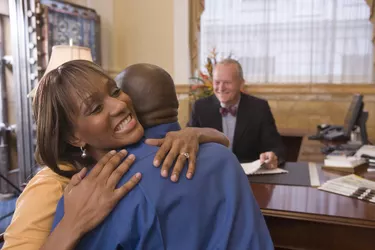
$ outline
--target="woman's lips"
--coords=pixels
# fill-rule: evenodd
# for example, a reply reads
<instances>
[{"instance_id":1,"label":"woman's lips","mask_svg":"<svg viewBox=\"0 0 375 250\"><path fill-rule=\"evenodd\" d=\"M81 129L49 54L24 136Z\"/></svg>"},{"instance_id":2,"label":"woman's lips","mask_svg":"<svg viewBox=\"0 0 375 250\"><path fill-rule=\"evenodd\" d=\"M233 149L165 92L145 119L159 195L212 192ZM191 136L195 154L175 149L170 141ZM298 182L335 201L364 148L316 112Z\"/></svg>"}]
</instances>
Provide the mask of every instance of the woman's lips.
<instances>
[{"instance_id":1,"label":"woman's lips","mask_svg":"<svg viewBox=\"0 0 375 250\"><path fill-rule=\"evenodd\" d=\"M115 129L115 133L122 133L127 132L133 129L135 126L137 122L133 117L133 116L134 115L130 114L118 124Z\"/></svg>"}]
</instances>

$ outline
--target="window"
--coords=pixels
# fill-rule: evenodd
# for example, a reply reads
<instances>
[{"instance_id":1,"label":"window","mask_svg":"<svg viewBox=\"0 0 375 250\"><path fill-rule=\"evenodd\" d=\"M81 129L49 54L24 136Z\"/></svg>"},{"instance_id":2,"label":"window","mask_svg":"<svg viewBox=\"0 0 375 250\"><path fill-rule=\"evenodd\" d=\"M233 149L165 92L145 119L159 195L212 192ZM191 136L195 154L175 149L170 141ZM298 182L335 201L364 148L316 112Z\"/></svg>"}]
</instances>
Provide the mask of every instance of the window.
<instances>
[{"instance_id":1,"label":"window","mask_svg":"<svg viewBox=\"0 0 375 250\"><path fill-rule=\"evenodd\" d=\"M365 0L206 0L204 12L201 19L200 61L202 66L210 51L215 47L219 55L219 59L230 55L241 62L247 82L254 83L372 83L373 65L372 25L369 20L370 12Z\"/></svg>"}]
</instances>

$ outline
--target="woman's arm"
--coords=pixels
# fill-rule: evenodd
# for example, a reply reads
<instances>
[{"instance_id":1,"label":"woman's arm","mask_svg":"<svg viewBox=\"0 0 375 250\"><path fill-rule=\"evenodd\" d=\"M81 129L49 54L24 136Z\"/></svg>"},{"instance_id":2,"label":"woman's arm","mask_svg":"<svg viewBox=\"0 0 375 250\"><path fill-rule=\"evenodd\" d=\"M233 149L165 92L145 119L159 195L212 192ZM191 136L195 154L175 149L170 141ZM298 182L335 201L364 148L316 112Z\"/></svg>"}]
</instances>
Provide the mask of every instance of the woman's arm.
<instances>
[{"instance_id":1,"label":"woman's arm","mask_svg":"<svg viewBox=\"0 0 375 250\"><path fill-rule=\"evenodd\" d=\"M202 143L215 142L223 145L227 147L229 147L229 145L230 143L228 138L221 132L215 129L211 128L203 128L189 127L184 129L191 129L197 133L199 139L199 143L202 144Z\"/></svg>"},{"instance_id":2,"label":"woman's arm","mask_svg":"<svg viewBox=\"0 0 375 250\"><path fill-rule=\"evenodd\" d=\"M118 188L116 186L122 177L129 169L135 159L135 155L130 155L120 164L121 160L126 156L126 151L123 150L118 153L111 151L101 159L87 176L85 168L78 174L74 176L64 192L64 215L43 246L40 250L69 250L74 248L84 234L93 229L109 214L116 205L120 199L136 186L141 177L140 173L135 174L128 182Z\"/></svg>"},{"instance_id":3,"label":"woman's arm","mask_svg":"<svg viewBox=\"0 0 375 250\"><path fill-rule=\"evenodd\" d=\"M217 130L212 128L205 128L187 127L181 130L167 133L166 137L162 139L147 139L146 143L150 145L158 146L160 147L154 159L154 166L159 167L162 161L161 175L164 177L168 177L169 170L174 162L175 163L171 177L171 180L175 182L177 181L186 161L189 162L188 170L186 176L189 180L193 177L195 170L196 158L199 148L199 144L210 142L214 142L222 144L227 147L229 146L229 140L224 134Z\"/></svg>"}]
</instances>

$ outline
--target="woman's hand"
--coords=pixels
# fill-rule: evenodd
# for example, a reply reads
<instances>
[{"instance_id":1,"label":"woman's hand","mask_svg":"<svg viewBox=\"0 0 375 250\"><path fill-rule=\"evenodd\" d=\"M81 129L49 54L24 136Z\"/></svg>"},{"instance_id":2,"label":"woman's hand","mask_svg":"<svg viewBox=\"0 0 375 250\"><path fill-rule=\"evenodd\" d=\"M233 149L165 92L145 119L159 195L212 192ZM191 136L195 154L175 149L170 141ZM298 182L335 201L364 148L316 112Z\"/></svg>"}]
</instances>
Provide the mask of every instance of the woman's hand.
<instances>
[{"instance_id":1,"label":"woman's hand","mask_svg":"<svg viewBox=\"0 0 375 250\"><path fill-rule=\"evenodd\" d=\"M160 147L154 159L154 166L159 167L162 161L161 175L164 177L168 177L168 173L174 161L176 160L171 177L171 180L175 182L177 181L186 161L189 162L186 178L191 179L195 172L196 158L199 148L199 144L209 142L216 142L227 146L229 145L229 141L223 133L211 128L194 128L188 127L181 130L167 133L166 137L162 139L147 139L146 143L150 145L158 146Z\"/></svg>"},{"instance_id":2,"label":"woman's hand","mask_svg":"<svg viewBox=\"0 0 375 250\"><path fill-rule=\"evenodd\" d=\"M130 155L120 164L121 160L127 155L127 151L123 150L119 152L112 151L106 154L96 165L92 170L78 185L71 188L72 189L67 188L64 193L64 209L65 211L64 218L70 222L74 222L74 226L79 228L83 234L95 228L112 210L121 198L127 194L139 181L141 177L140 173L135 174L127 183L116 189L116 186L122 177L129 169L135 159L135 155Z\"/></svg>"},{"instance_id":3,"label":"woman's hand","mask_svg":"<svg viewBox=\"0 0 375 250\"><path fill-rule=\"evenodd\" d=\"M55 242L60 242L59 249L73 249L75 245L84 234L93 229L109 214L116 205L120 199L124 196L137 185L141 178L141 174L137 173L127 182L116 189L118 183L133 163L135 159L135 155L129 155L121 164L121 162L127 154L126 150L121 150L120 152L112 151L106 154L94 167L90 173L85 177L87 170L83 169L80 173L74 175L71 181L64 191L64 208L65 212L64 216L48 239L42 249L56 249Z\"/></svg>"}]
</instances>

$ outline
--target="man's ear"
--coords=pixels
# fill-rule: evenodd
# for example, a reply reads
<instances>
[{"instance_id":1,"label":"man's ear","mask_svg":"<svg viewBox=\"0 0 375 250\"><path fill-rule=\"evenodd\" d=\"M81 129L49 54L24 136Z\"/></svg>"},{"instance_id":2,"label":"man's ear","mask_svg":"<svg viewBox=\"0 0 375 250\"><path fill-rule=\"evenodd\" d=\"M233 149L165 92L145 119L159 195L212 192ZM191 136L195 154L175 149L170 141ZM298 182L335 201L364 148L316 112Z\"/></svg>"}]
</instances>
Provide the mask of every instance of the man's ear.
<instances>
[{"instance_id":1,"label":"man's ear","mask_svg":"<svg viewBox=\"0 0 375 250\"><path fill-rule=\"evenodd\" d=\"M243 78L241 81L241 87L244 87L245 83L245 80Z\"/></svg>"},{"instance_id":2,"label":"man's ear","mask_svg":"<svg viewBox=\"0 0 375 250\"><path fill-rule=\"evenodd\" d=\"M75 134L70 135L67 140L67 142L73 146L78 147L84 147L86 144L80 137L77 133L73 133Z\"/></svg>"},{"instance_id":3,"label":"man's ear","mask_svg":"<svg viewBox=\"0 0 375 250\"><path fill-rule=\"evenodd\" d=\"M245 85L245 80L241 80L240 86L240 90L243 91L244 91Z\"/></svg>"}]
</instances>

